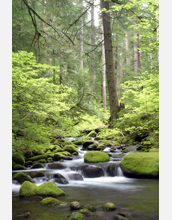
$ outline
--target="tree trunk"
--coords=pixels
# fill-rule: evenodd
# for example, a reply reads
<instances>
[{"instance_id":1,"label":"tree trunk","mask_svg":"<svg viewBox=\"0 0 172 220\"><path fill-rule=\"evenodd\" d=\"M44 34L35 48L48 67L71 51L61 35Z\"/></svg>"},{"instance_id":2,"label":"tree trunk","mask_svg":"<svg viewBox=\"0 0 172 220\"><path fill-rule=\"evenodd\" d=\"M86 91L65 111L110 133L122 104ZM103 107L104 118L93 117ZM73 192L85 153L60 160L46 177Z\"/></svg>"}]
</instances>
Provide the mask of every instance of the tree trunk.
<instances>
[{"instance_id":1,"label":"tree trunk","mask_svg":"<svg viewBox=\"0 0 172 220\"><path fill-rule=\"evenodd\" d=\"M91 66L93 77L93 92L96 92L96 74L95 59L95 49L94 51L95 46L92 46L92 51L93 49L92 55L93 57L91 62ZM91 7L91 25L92 29L91 44L94 45L95 45L95 31L94 16L94 5ZM94 0L93 3L94 4Z\"/></svg>"},{"instance_id":2,"label":"tree trunk","mask_svg":"<svg viewBox=\"0 0 172 220\"><path fill-rule=\"evenodd\" d=\"M83 46L83 15L80 19L80 28L81 26L80 33L80 46L79 50L80 56L80 66L82 71L83 69L83 49L84 51ZM82 7L83 5L83 0L82 2Z\"/></svg>"},{"instance_id":3,"label":"tree trunk","mask_svg":"<svg viewBox=\"0 0 172 220\"><path fill-rule=\"evenodd\" d=\"M138 36L136 32L134 32L134 71L135 73L139 73L139 53L137 49L138 47L138 37L137 39ZM135 31L135 26L134 29Z\"/></svg>"},{"instance_id":4,"label":"tree trunk","mask_svg":"<svg viewBox=\"0 0 172 220\"><path fill-rule=\"evenodd\" d=\"M102 83L103 81L102 86L103 87L102 91L103 95L102 93L103 99L103 107L105 113L106 111L106 73L105 75L106 70L105 59L105 55L104 40L104 36L103 25L102 27Z\"/></svg>"},{"instance_id":5,"label":"tree trunk","mask_svg":"<svg viewBox=\"0 0 172 220\"><path fill-rule=\"evenodd\" d=\"M117 112L118 114L118 100L116 88L116 81L113 57L112 39L111 34L110 17L109 13L103 12L102 11L103 26L104 32L104 36L105 54L106 68L107 82L109 95L109 99L111 118L111 122L118 117ZM107 1L101 0L101 9L104 8L109 11L109 2Z\"/></svg>"},{"instance_id":6,"label":"tree trunk","mask_svg":"<svg viewBox=\"0 0 172 220\"><path fill-rule=\"evenodd\" d=\"M127 53L126 60L126 65L129 66L130 66L130 60L128 52L129 52L129 33L127 30L125 37L126 35L126 49Z\"/></svg>"}]
</instances>

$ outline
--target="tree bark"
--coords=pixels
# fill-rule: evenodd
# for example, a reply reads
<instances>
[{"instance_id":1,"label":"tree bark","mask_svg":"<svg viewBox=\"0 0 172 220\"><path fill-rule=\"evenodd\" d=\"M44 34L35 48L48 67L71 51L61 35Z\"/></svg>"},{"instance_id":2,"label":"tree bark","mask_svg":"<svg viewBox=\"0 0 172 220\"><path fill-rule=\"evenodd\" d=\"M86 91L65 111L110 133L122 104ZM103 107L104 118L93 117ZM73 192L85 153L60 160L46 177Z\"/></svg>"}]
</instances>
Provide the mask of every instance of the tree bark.
<instances>
[{"instance_id":1,"label":"tree bark","mask_svg":"<svg viewBox=\"0 0 172 220\"><path fill-rule=\"evenodd\" d=\"M129 66L130 66L130 60L128 52L129 52L129 33L127 30L125 37L126 35L126 49L127 53L126 60L126 65Z\"/></svg>"},{"instance_id":2,"label":"tree bark","mask_svg":"<svg viewBox=\"0 0 172 220\"><path fill-rule=\"evenodd\" d=\"M102 91L103 103L103 107L105 113L106 111L106 70L105 59L105 55L104 40L104 36L103 25L102 27L102 87L103 87Z\"/></svg>"},{"instance_id":3,"label":"tree bark","mask_svg":"<svg viewBox=\"0 0 172 220\"><path fill-rule=\"evenodd\" d=\"M136 32L134 31L134 71L135 73L139 73L139 53L137 49L138 47L138 37L137 39L138 36ZM135 30L135 26L134 29Z\"/></svg>"},{"instance_id":4,"label":"tree bark","mask_svg":"<svg viewBox=\"0 0 172 220\"><path fill-rule=\"evenodd\" d=\"M83 15L80 19L80 28L81 26L80 33L80 46L79 50L80 56L80 66L82 71L83 69L83 50L84 52L83 43ZM82 4L83 7L83 1L81 2Z\"/></svg>"},{"instance_id":5,"label":"tree bark","mask_svg":"<svg viewBox=\"0 0 172 220\"><path fill-rule=\"evenodd\" d=\"M96 73L95 58L95 49L94 51L95 46L92 46L92 51L93 49L92 55L93 57L91 62L91 66L93 77L93 92L96 92ZM95 45L95 31L94 16L94 5L92 5L91 10L91 25L92 29L91 44L94 45ZM94 4L94 0L93 1L92 3Z\"/></svg>"},{"instance_id":6,"label":"tree bark","mask_svg":"<svg viewBox=\"0 0 172 220\"><path fill-rule=\"evenodd\" d=\"M109 13L107 13L103 11L102 14L103 23L104 37L105 52L106 68L107 81L109 96L109 100L111 117L111 121L113 124L113 120L117 118L118 117L117 112L118 114L118 100L116 88L116 81L114 65L113 56L112 40L111 33L110 17ZM107 1L101 0L101 9L104 8L108 11L109 9L109 1Z\"/></svg>"}]
</instances>

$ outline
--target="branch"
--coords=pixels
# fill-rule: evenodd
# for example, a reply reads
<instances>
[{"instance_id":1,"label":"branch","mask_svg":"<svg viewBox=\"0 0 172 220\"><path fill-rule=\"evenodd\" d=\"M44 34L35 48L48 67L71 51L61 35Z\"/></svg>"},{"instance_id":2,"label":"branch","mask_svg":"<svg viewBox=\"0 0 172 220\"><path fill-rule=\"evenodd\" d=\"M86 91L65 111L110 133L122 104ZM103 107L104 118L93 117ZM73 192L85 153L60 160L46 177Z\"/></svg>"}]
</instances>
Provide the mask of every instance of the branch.
<instances>
[{"instance_id":1,"label":"branch","mask_svg":"<svg viewBox=\"0 0 172 220\"><path fill-rule=\"evenodd\" d=\"M61 36L61 33L71 42L74 47L75 45L74 43L69 36L64 32L58 29L47 22L37 14L37 13L34 9L29 6L27 0L22 0L27 7L29 11L30 12L31 12L40 20L48 26L49 26L57 33L58 33L59 36ZM32 21L35 28L35 23L33 22L33 18ZM31 13L29 13L30 15L31 17Z\"/></svg>"},{"instance_id":2,"label":"branch","mask_svg":"<svg viewBox=\"0 0 172 220\"><path fill-rule=\"evenodd\" d=\"M96 50L99 45L103 43L101 42L105 41L103 40L98 43L100 44L97 44L95 48L92 50L86 53L84 54L88 56L90 56L88 54Z\"/></svg>"}]
</instances>

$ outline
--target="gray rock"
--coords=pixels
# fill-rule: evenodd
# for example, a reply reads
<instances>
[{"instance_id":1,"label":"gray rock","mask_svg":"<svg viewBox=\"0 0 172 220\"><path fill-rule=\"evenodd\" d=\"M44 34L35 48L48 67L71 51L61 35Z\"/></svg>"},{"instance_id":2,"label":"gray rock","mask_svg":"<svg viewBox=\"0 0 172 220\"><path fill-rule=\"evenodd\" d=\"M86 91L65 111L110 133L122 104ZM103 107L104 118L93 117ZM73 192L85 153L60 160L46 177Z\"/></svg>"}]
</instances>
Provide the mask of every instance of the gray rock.
<instances>
[{"instance_id":1,"label":"gray rock","mask_svg":"<svg viewBox=\"0 0 172 220\"><path fill-rule=\"evenodd\" d=\"M81 166L83 167L81 168L83 176L87 178L92 178L97 177L104 176L104 172L102 168L94 165L83 165L85 166Z\"/></svg>"}]
</instances>

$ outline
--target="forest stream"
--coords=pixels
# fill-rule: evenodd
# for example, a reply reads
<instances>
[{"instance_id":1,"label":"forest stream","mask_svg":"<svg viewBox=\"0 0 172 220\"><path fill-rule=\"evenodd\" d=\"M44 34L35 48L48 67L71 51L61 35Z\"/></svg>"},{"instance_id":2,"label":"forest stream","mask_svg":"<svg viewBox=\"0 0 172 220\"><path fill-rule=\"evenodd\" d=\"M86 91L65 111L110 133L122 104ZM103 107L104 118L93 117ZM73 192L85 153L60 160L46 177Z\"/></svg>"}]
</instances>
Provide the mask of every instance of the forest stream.
<instances>
[{"instance_id":1,"label":"forest stream","mask_svg":"<svg viewBox=\"0 0 172 220\"><path fill-rule=\"evenodd\" d=\"M33 171L38 171L44 173L45 177L38 177L34 178L35 184L38 186L46 182L52 181L67 194L59 199L59 200L69 204L73 201L78 201L83 205L90 204L96 207L97 211L92 213L92 215L85 216L85 219L96 220L100 219L104 220L113 219L113 217L119 213L126 213L128 217L127 219L136 220L159 220L159 179L147 179L129 178L124 176L119 164L125 154L119 149L112 153L112 157L110 158L109 162L89 164L90 165L97 165L103 169L103 177L86 178L81 168L84 164L85 165L83 156L87 151L82 149L82 145L79 145L78 150L78 155L74 155L72 160L64 160L64 162L52 162L55 163L60 163L64 165L63 168L57 169L49 169L49 163L45 163L44 168L34 169L34 170L29 167L25 170L12 171L13 173L22 172L27 173ZM16 216L30 211L30 217L27 219L37 220L65 220L70 213L71 212L69 206L59 206L49 207L40 205L41 198L22 198L18 196L19 191L21 184L12 183L12 219L16 220L19 219L26 219L25 217L16 217ZM67 184L61 184L54 181L53 174L58 173L63 175L69 183ZM117 209L114 211L102 211L101 206L107 202L111 202L115 204ZM115 164L115 174L110 176L106 168L111 164ZM106 147L103 151L108 152L110 148ZM73 138L66 138L72 142Z\"/></svg>"}]
</instances>

